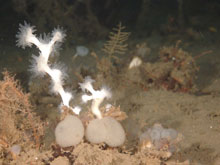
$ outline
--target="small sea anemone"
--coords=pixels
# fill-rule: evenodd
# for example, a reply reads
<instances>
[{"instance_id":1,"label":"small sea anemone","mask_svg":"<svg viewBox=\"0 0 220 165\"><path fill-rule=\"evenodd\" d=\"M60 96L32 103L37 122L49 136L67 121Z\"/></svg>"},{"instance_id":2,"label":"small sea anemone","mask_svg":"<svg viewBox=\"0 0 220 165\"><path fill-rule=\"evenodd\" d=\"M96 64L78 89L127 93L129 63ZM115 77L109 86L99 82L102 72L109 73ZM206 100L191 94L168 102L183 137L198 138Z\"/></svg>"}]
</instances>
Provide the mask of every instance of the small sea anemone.
<instances>
[{"instance_id":1,"label":"small sea anemone","mask_svg":"<svg viewBox=\"0 0 220 165\"><path fill-rule=\"evenodd\" d=\"M102 87L100 93L101 91L101 97L107 98L107 99L111 98L112 94L110 88L109 88L105 86Z\"/></svg>"},{"instance_id":2,"label":"small sea anemone","mask_svg":"<svg viewBox=\"0 0 220 165\"><path fill-rule=\"evenodd\" d=\"M92 91L94 91L92 84L92 83L96 81L90 78L92 77L88 76L86 77L85 78L85 79L83 83L79 83L80 87L84 93L86 90L87 90L92 93Z\"/></svg>"},{"instance_id":3,"label":"small sea anemone","mask_svg":"<svg viewBox=\"0 0 220 165\"><path fill-rule=\"evenodd\" d=\"M66 36L65 32L62 28L58 27L56 28L52 31L52 41L57 42L55 41L59 42L63 42L63 41Z\"/></svg>"},{"instance_id":4,"label":"small sea anemone","mask_svg":"<svg viewBox=\"0 0 220 165\"><path fill-rule=\"evenodd\" d=\"M34 38L32 37L36 38L34 34L33 34L36 30L35 31L35 26L32 26L24 21L24 25L20 24L19 25L19 31L16 35L17 41L16 40L16 44L18 47L22 47L23 49L27 46L31 47L33 42L30 41Z\"/></svg>"}]
</instances>

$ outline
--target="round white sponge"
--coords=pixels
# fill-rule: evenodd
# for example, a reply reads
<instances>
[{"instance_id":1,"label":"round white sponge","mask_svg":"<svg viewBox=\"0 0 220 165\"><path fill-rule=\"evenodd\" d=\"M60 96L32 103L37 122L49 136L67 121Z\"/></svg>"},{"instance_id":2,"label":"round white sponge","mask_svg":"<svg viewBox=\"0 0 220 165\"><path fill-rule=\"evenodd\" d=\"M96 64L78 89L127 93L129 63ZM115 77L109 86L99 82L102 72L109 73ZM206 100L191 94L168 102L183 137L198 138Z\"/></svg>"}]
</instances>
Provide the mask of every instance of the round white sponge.
<instances>
[{"instance_id":1,"label":"round white sponge","mask_svg":"<svg viewBox=\"0 0 220 165\"><path fill-rule=\"evenodd\" d=\"M84 135L84 128L82 123L81 120L76 117L72 115L67 115L64 120L59 123L58 124L55 130L55 135L57 144L58 144L62 147L67 147L77 145L82 139Z\"/></svg>"},{"instance_id":2,"label":"round white sponge","mask_svg":"<svg viewBox=\"0 0 220 165\"><path fill-rule=\"evenodd\" d=\"M115 147L119 146L123 144L125 140L125 132L123 128L119 122L113 118L111 117L104 117L106 118L92 120L88 125L86 131L86 139L90 142L95 144L104 142L111 147Z\"/></svg>"}]
</instances>

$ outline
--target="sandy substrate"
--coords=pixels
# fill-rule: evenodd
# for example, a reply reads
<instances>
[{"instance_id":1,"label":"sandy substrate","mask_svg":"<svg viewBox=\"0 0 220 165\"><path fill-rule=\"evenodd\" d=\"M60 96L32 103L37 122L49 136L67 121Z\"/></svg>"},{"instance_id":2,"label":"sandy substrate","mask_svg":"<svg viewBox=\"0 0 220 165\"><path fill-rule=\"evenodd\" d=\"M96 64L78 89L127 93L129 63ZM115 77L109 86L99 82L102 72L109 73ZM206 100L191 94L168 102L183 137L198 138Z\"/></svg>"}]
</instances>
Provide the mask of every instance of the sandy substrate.
<instances>
[{"instance_id":1,"label":"sandy substrate","mask_svg":"<svg viewBox=\"0 0 220 165\"><path fill-rule=\"evenodd\" d=\"M219 148L220 144L219 140L220 122L220 115L219 111L220 101L220 97L218 96L208 95L198 96L186 94L167 92L169 91L158 91L152 90L145 92L141 92L134 94L121 104L122 109L129 109L128 118L125 122L125 126L128 134L134 137L142 131L156 123L159 123L168 128L173 128L179 132L184 136L183 141L182 139L180 150L172 157L180 160L190 159L193 162L199 162L202 164L208 164L206 163L214 164L215 160L220 157L220 150Z\"/></svg>"}]
</instances>

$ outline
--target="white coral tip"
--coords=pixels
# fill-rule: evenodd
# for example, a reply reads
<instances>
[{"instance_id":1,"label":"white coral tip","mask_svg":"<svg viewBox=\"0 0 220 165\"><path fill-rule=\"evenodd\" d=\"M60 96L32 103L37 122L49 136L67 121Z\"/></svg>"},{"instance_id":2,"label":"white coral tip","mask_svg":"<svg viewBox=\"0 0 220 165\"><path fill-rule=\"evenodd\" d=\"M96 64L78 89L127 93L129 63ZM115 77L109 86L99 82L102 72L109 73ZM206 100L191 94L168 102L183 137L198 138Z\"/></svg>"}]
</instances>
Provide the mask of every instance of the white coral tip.
<instances>
[{"instance_id":1,"label":"white coral tip","mask_svg":"<svg viewBox=\"0 0 220 165\"><path fill-rule=\"evenodd\" d=\"M87 90L92 93L94 92L94 90L92 84L95 80L94 80L90 78L92 77L88 76L86 77L85 78L85 79L83 83L79 83L80 87L84 93L85 91L86 90Z\"/></svg>"},{"instance_id":2,"label":"white coral tip","mask_svg":"<svg viewBox=\"0 0 220 165\"><path fill-rule=\"evenodd\" d=\"M112 94L109 88L105 87L102 87L101 92L104 98L108 98L107 99L111 98Z\"/></svg>"},{"instance_id":3,"label":"white coral tip","mask_svg":"<svg viewBox=\"0 0 220 165\"><path fill-rule=\"evenodd\" d=\"M56 42L62 42L66 35L64 31L62 30L64 29L62 29L58 27L58 28L53 30L52 34L53 38L52 36L52 41L54 42L58 41Z\"/></svg>"},{"instance_id":4,"label":"white coral tip","mask_svg":"<svg viewBox=\"0 0 220 165\"><path fill-rule=\"evenodd\" d=\"M19 31L16 35L17 41L16 40L16 45L19 47L25 48L27 46L31 47L33 43L34 43L37 38L36 37L33 33L35 32L34 26L32 26L29 24L25 22L24 21L24 25L20 24L19 25Z\"/></svg>"},{"instance_id":5,"label":"white coral tip","mask_svg":"<svg viewBox=\"0 0 220 165\"><path fill-rule=\"evenodd\" d=\"M78 106L75 107L70 109L76 114L79 115L80 111L81 113L82 108Z\"/></svg>"}]
</instances>

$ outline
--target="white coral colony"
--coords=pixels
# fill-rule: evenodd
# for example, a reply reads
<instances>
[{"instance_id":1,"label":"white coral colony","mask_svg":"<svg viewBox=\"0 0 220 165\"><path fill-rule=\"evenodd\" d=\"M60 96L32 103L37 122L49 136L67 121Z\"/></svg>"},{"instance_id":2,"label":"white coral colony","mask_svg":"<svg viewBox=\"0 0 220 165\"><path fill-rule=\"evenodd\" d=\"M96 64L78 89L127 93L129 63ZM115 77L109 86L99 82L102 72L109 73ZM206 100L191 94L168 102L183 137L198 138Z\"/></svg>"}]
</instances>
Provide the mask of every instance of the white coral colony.
<instances>
[{"instance_id":1,"label":"white coral colony","mask_svg":"<svg viewBox=\"0 0 220 165\"><path fill-rule=\"evenodd\" d=\"M83 102L86 102L90 100L94 100L92 102L92 108L91 108L93 113L97 118L101 119L102 117L102 115L100 111L99 106L105 98L109 98L111 97L111 93L109 89L106 87L102 87L102 89L100 90L94 90L92 84L94 81L90 76L86 77L84 82L83 83L79 83L80 86L83 91L88 91L92 94L84 94L82 97Z\"/></svg>"},{"instance_id":2,"label":"white coral colony","mask_svg":"<svg viewBox=\"0 0 220 165\"><path fill-rule=\"evenodd\" d=\"M52 92L53 92L60 95L62 100L62 104L68 107L69 107L69 103L72 97L71 93L67 92L63 89L63 85L64 73L59 67L55 68L52 68L48 61L50 54L56 49L57 45L56 43L61 42L62 42L66 35L65 34L62 29L58 28L53 30L51 35L43 35L46 36L44 39L42 37L38 38L36 36L34 33L36 31L34 26L29 26L31 25L25 22L24 21L24 25L20 24L19 31L17 35L16 34L17 40L17 46L24 48L28 46L29 47L30 47L34 44L40 51L38 56L33 55L32 65L30 70L31 70L33 74L41 76L43 76L47 74L51 77L52 81ZM77 114L80 112L77 110L71 109Z\"/></svg>"}]
</instances>

